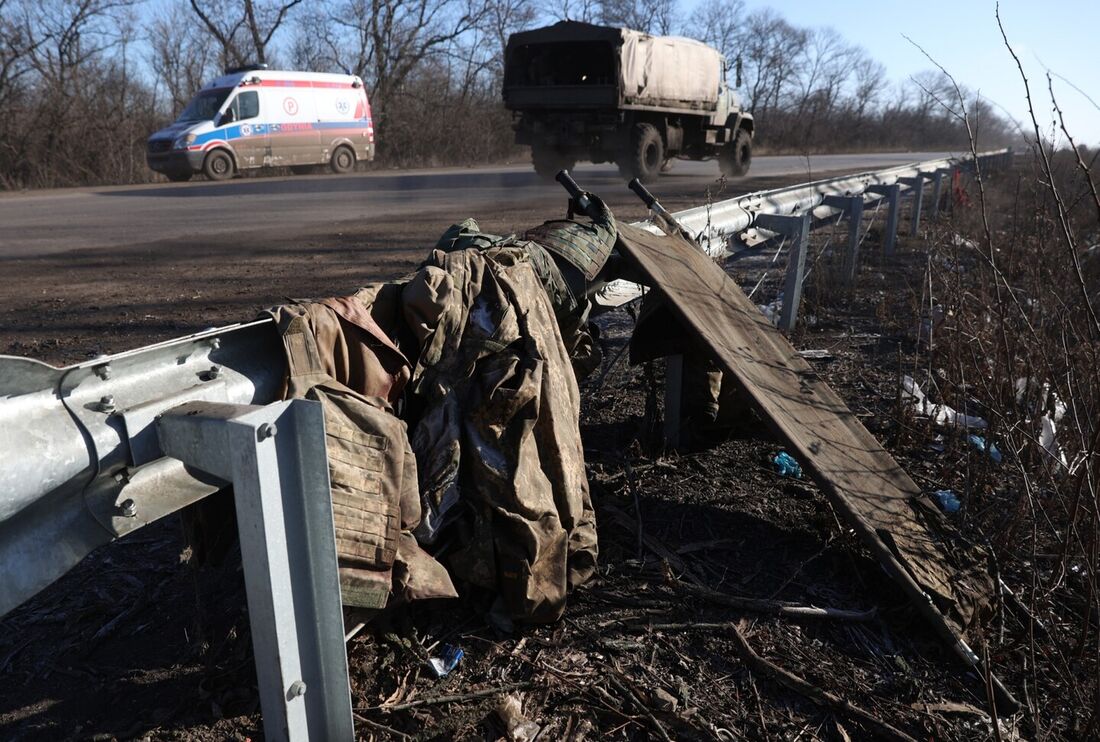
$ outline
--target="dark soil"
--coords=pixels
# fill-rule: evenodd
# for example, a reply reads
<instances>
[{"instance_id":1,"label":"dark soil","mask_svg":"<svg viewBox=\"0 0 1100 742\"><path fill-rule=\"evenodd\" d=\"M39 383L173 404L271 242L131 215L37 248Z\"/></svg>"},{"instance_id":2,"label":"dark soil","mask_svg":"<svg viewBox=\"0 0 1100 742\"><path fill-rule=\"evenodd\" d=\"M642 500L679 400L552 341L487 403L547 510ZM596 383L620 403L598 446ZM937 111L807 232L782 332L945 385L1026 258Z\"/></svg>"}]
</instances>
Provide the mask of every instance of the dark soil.
<instances>
[{"instance_id":1,"label":"dark soil","mask_svg":"<svg viewBox=\"0 0 1100 742\"><path fill-rule=\"evenodd\" d=\"M622 350L633 320L621 309L602 319L605 365L583 384L582 434L599 526L600 566L597 577L574 594L560 623L505 632L489 624L476 600L416 605L381 616L348 643L358 734L365 739L501 739L507 733L495 709L504 693L517 696L527 717L543 727L539 739L867 739L873 730L850 715L830 710L747 670L728 627L737 625L757 654L919 739L993 739L983 682L956 661L835 514L812 481L779 477L770 462L781 446L752 415L716 438L696 438L687 452L662 453L659 437L662 366L630 367ZM174 516L98 551L52 587L0 620L0 736L9 739L222 740L262 737L238 556L230 553L219 567L190 561ZM181 245L8 263L4 271L17 292L3 301L0 350L68 362L251 316L255 309L287 297L345 294L373 277L397 275L415 266L448 217L416 225L376 223L296 241L275 236L263 246L208 245L197 262ZM948 486L971 454L950 442L942 454L928 449L931 432L898 413L898 377L914 351L917 310L912 296L924 259L920 244L902 241L895 260L881 258L873 224L855 294L841 296L832 277L840 231L818 233L801 323L793 338L797 348L828 351L812 363L923 487ZM733 595L875 613L867 620L793 619L737 610L684 592L687 580ZM1023 695L1022 623L1001 614L992 656L1006 683ZM1081 713L1050 697L1043 713L1048 733L1072 738ZM451 674L436 680L425 662L444 643L461 647L466 655ZM544 217L509 208L482 223L489 230L514 231ZM735 261L730 269L747 290L756 285L765 267L758 261ZM773 300L782 276L782 256L761 282L754 301ZM502 693L446 703L433 701L495 687ZM1000 720L1007 739L1021 719Z\"/></svg>"}]
</instances>

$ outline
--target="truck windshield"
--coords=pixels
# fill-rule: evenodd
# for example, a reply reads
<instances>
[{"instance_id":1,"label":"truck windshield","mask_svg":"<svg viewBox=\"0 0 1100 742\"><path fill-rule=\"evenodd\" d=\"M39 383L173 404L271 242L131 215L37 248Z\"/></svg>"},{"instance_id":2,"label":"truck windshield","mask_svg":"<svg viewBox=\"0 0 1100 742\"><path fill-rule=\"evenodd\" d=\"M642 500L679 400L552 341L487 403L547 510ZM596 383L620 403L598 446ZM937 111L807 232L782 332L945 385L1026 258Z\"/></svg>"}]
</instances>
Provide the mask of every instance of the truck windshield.
<instances>
[{"instance_id":1,"label":"truck windshield","mask_svg":"<svg viewBox=\"0 0 1100 742\"><path fill-rule=\"evenodd\" d=\"M178 117L177 122L191 122L211 120L215 117L233 88L217 88L200 92L194 97Z\"/></svg>"}]
</instances>

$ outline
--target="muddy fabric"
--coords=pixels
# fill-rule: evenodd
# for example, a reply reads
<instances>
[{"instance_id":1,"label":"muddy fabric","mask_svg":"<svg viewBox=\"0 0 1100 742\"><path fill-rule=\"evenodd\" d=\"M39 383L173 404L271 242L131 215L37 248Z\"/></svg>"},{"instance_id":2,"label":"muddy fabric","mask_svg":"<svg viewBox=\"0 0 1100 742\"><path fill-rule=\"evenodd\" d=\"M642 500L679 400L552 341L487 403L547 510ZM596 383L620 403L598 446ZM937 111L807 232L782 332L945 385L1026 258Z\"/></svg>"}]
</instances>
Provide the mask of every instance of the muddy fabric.
<instances>
[{"instance_id":1,"label":"muddy fabric","mask_svg":"<svg viewBox=\"0 0 1100 742\"><path fill-rule=\"evenodd\" d=\"M342 598L346 605L368 608L383 608L392 592L402 600L457 596L446 570L420 548L411 532L421 522L417 471L404 422L391 413L392 405L409 378L410 364L370 314L368 305L352 297L305 305L287 305L271 311L281 333L288 362L286 397L320 401L324 414Z\"/></svg>"},{"instance_id":2,"label":"muddy fabric","mask_svg":"<svg viewBox=\"0 0 1100 742\"><path fill-rule=\"evenodd\" d=\"M503 247L516 247L524 250L550 301L577 379L583 379L602 364L602 355L589 321L592 305L586 296L588 283L581 270L564 258L551 252L538 242L512 236L504 237L481 232L478 223L471 217L462 222L451 226L437 242L436 249L445 252L467 249L485 249ZM609 244L613 245L614 237L611 231ZM613 217L608 213L613 229Z\"/></svg>"},{"instance_id":3,"label":"muddy fabric","mask_svg":"<svg viewBox=\"0 0 1100 742\"><path fill-rule=\"evenodd\" d=\"M435 252L404 289L402 297L407 324L422 343L410 387L425 402L424 413L412 431L412 445L417 457L424 517L416 533L422 542L432 543L446 531L451 571L457 579L497 592L512 619L550 622L561 616L568 590L586 580L595 570L597 551L595 526L579 435L579 391L552 307L527 250L513 246Z\"/></svg>"}]
</instances>

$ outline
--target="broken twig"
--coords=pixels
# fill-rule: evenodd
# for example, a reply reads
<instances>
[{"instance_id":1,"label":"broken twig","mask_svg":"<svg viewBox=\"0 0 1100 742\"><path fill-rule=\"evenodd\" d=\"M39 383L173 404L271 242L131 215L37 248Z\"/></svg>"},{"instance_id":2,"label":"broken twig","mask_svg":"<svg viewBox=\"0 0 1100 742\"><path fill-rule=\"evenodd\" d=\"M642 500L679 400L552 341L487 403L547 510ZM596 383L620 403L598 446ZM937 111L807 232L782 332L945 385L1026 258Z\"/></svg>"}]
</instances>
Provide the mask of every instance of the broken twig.
<instances>
[{"instance_id":1,"label":"broken twig","mask_svg":"<svg viewBox=\"0 0 1100 742\"><path fill-rule=\"evenodd\" d=\"M357 712L378 711L394 712L422 706L455 703L487 697L518 690L528 690L536 686L534 682L520 682L498 687L484 689L467 693L421 698L404 703L387 706L383 705L356 709Z\"/></svg>"},{"instance_id":2,"label":"broken twig","mask_svg":"<svg viewBox=\"0 0 1100 742\"><path fill-rule=\"evenodd\" d=\"M814 685L767 660L759 655L752 649L736 624L730 622L730 633L741 656L751 670L756 672L822 706L844 714L862 723L870 730L886 739L896 742L917 742L914 738L864 710L837 696Z\"/></svg>"}]
</instances>

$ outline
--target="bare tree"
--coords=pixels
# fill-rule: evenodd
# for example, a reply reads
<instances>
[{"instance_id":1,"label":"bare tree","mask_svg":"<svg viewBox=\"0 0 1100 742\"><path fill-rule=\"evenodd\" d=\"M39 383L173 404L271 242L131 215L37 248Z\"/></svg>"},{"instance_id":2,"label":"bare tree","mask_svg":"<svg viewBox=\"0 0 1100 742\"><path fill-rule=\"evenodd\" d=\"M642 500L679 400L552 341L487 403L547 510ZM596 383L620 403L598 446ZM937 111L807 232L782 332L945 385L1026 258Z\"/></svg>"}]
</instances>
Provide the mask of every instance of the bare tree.
<instances>
[{"instance_id":1,"label":"bare tree","mask_svg":"<svg viewBox=\"0 0 1100 742\"><path fill-rule=\"evenodd\" d=\"M673 34L679 25L679 10L676 0L603 0L600 4L599 18L602 23L612 26L619 26L654 34L664 35Z\"/></svg>"},{"instance_id":2,"label":"bare tree","mask_svg":"<svg viewBox=\"0 0 1100 742\"><path fill-rule=\"evenodd\" d=\"M344 31L347 38L331 45L332 56L338 67L352 71L371 83L374 106L382 112L383 121L386 106L417 67L433 56L443 54L462 36L477 29L490 12L486 0L347 0L332 11L328 22Z\"/></svg>"},{"instance_id":3,"label":"bare tree","mask_svg":"<svg viewBox=\"0 0 1100 742\"><path fill-rule=\"evenodd\" d=\"M744 41L746 14L744 0L706 0L697 6L690 19L690 33L696 38L716 48L730 61L734 60L740 52Z\"/></svg>"},{"instance_id":4,"label":"bare tree","mask_svg":"<svg viewBox=\"0 0 1100 742\"><path fill-rule=\"evenodd\" d=\"M797 65L807 42L807 32L795 27L769 8L749 14L745 21L740 52L744 67L744 88L752 114L766 118L769 113L779 108L781 100L797 71Z\"/></svg>"},{"instance_id":5,"label":"bare tree","mask_svg":"<svg viewBox=\"0 0 1100 742\"><path fill-rule=\"evenodd\" d=\"M600 7L600 0L546 0L542 3L541 10L542 14L553 20L562 21L562 20L592 23L598 19Z\"/></svg>"},{"instance_id":6,"label":"bare tree","mask_svg":"<svg viewBox=\"0 0 1100 742\"><path fill-rule=\"evenodd\" d=\"M150 64L159 81L164 84L170 98L173 112L177 112L186 104L190 97L208 78L215 61L208 42L202 31L190 22L189 11L183 3L175 3L167 12L152 21L148 36Z\"/></svg>"},{"instance_id":7,"label":"bare tree","mask_svg":"<svg viewBox=\"0 0 1100 742\"><path fill-rule=\"evenodd\" d=\"M191 9L222 48L222 61L224 65L242 65L250 62L267 63L269 59L269 47L275 34L283 24L291 10L300 4L303 0L284 0L280 2L266 3L259 0L241 0L237 3L208 0L190 0Z\"/></svg>"}]
</instances>

